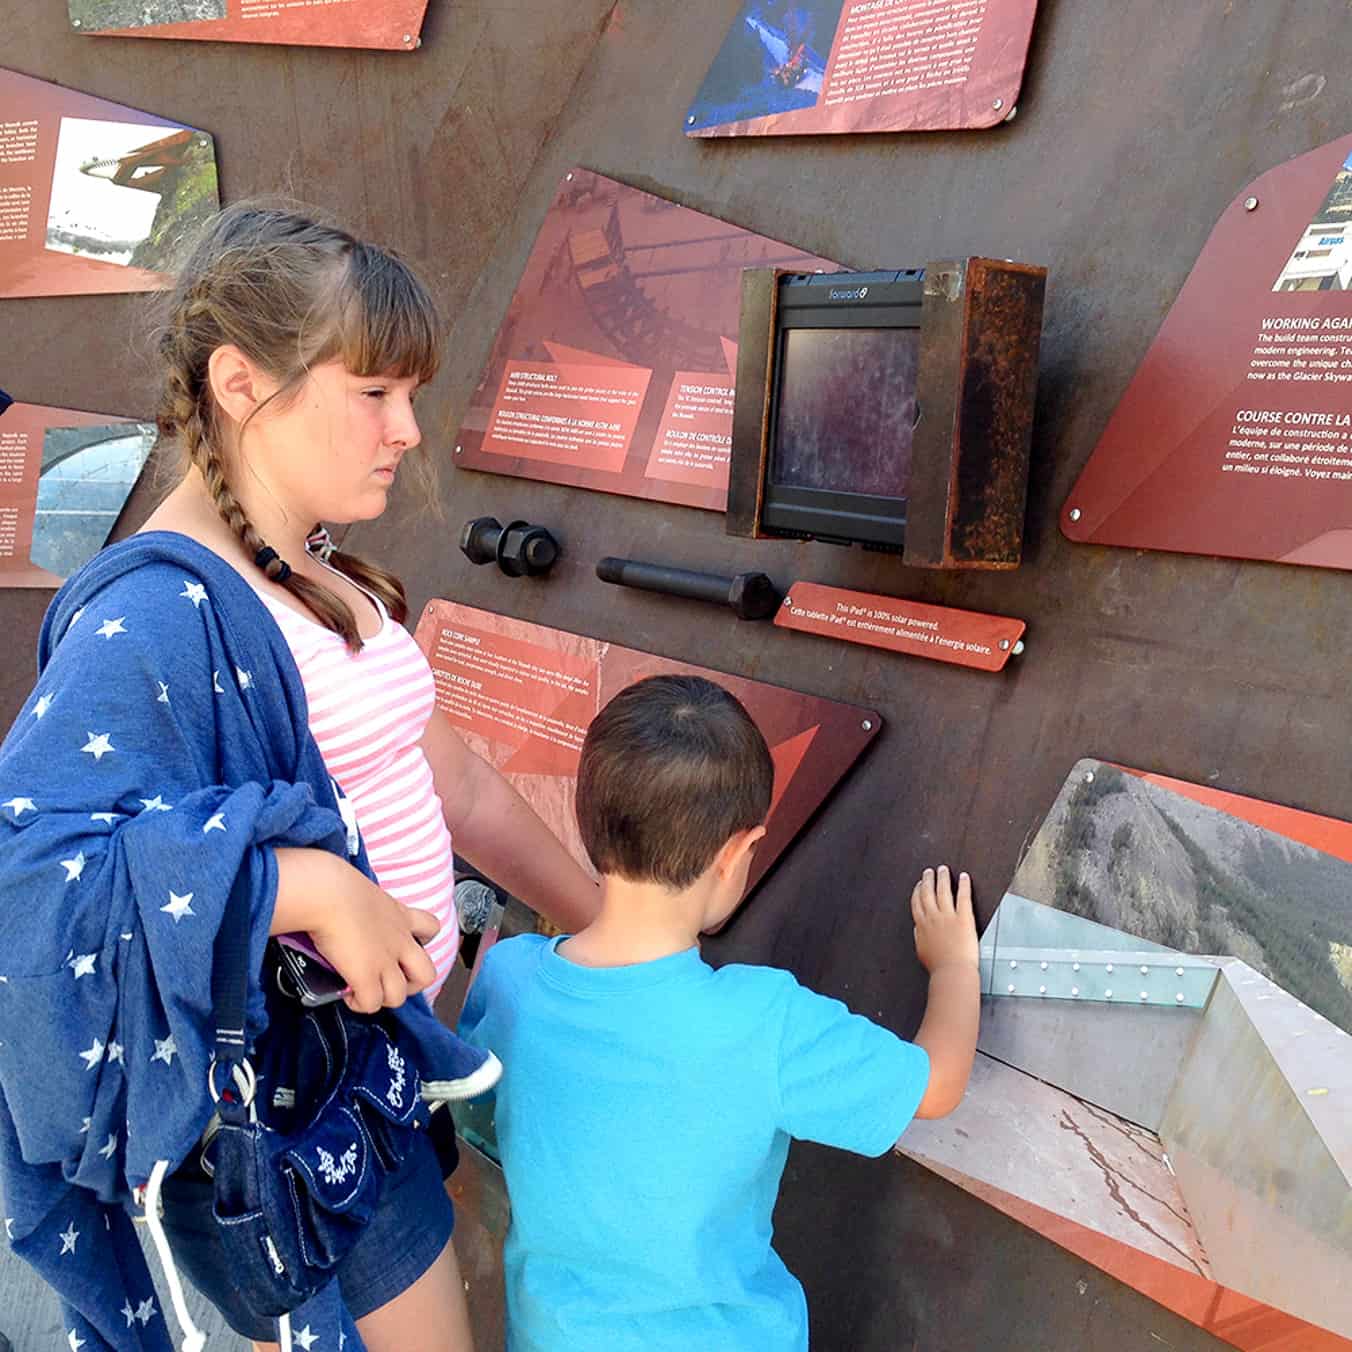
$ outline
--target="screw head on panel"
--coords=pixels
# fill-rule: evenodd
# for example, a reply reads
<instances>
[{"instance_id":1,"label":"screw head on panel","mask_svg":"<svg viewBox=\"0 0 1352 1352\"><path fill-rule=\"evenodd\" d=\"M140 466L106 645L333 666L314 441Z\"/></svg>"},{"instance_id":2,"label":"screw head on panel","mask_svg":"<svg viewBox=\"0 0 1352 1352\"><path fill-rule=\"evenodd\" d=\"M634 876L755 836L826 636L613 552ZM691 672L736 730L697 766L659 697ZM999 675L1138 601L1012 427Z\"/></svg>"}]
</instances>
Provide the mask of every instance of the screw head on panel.
<instances>
[{"instance_id":1,"label":"screw head on panel","mask_svg":"<svg viewBox=\"0 0 1352 1352\"><path fill-rule=\"evenodd\" d=\"M866 719L861 722L862 729L867 732L872 730L873 725L871 720Z\"/></svg>"},{"instance_id":2,"label":"screw head on panel","mask_svg":"<svg viewBox=\"0 0 1352 1352\"><path fill-rule=\"evenodd\" d=\"M1181 966L1176 969L1176 975L1180 976L1184 976L1184 970Z\"/></svg>"},{"instance_id":3,"label":"screw head on panel","mask_svg":"<svg viewBox=\"0 0 1352 1352\"><path fill-rule=\"evenodd\" d=\"M1014 984L1010 983L1007 987L1007 991L1009 994L1013 994L1016 988Z\"/></svg>"},{"instance_id":4,"label":"screw head on panel","mask_svg":"<svg viewBox=\"0 0 1352 1352\"><path fill-rule=\"evenodd\" d=\"M1010 640L1006 639L1001 639L998 646L1003 651L1007 651L1011 648Z\"/></svg>"},{"instance_id":5,"label":"screw head on panel","mask_svg":"<svg viewBox=\"0 0 1352 1352\"><path fill-rule=\"evenodd\" d=\"M999 111L1004 107L1004 102L1002 98L998 98L993 101L992 107L995 111Z\"/></svg>"},{"instance_id":6,"label":"screw head on panel","mask_svg":"<svg viewBox=\"0 0 1352 1352\"><path fill-rule=\"evenodd\" d=\"M1040 970L1044 971L1048 970L1048 964L1045 960L1040 963Z\"/></svg>"},{"instance_id":7,"label":"screw head on panel","mask_svg":"<svg viewBox=\"0 0 1352 1352\"><path fill-rule=\"evenodd\" d=\"M1011 969L1017 969L1018 965L1017 960L1011 960L1009 964Z\"/></svg>"},{"instance_id":8,"label":"screw head on panel","mask_svg":"<svg viewBox=\"0 0 1352 1352\"><path fill-rule=\"evenodd\" d=\"M1082 511L1078 508L1071 508L1068 514L1069 520L1073 522L1078 522L1082 516Z\"/></svg>"},{"instance_id":9,"label":"screw head on panel","mask_svg":"<svg viewBox=\"0 0 1352 1352\"><path fill-rule=\"evenodd\" d=\"M1140 994L1141 1001L1148 1001L1149 997L1149 993L1146 991L1142 991Z\"/></svg>"},{"instance_id":10,"label":"screw head on panel","mask_svg":"<svg viewBox=\"0 0 1352 1352\"><path fill-rule=\"evenodd\" d=\"M783 602L783 606L788 609L792 609L793 605L792 596L785 596Z\"/></svg>"},{"instance_id":11,"label":"screw head on panel","mask_svg":"<svg viewBox=\"0 0 1352 1352\"><path fill-rule=\"evenodd\" d=\"M1077 961L1072 964L1072 970L1076 972L1080 971L1080 963Z\"/></svg>"},{"instance_id":12,"label":"screw head on panel","mask_svg":"<svg viewBox=\"0 0 1352 1352\"><path fill-rule=\"evenodd\" d=\"M1180 1003L1184 1002L1185 996L1183 992L1178 992L1176 995L1176 1001Z\"/></svg>"},{"instance_id":13,"label":"screw head on panel","mask_svg":"<svg viewBox=\"0 0 1352 1352\"><path fill-rule=\"evenodd\" d=\"M1114 970L1113 964L1109 963L1106 966L1106 971L1111 974Z\"/></svg>"},{"instance_id":14,"label":"screw head on panel","mask_svg":"<svg viewBox=\"0 0 1352 1352\"><path fill-rule=\"evenodd\" d=\"M1021 655L1025 649L1025 645L1022 639L1015 642L1011 653L1015 656Z\"/></svg>"},{"instance_id":15,"label":"screw head on panel","mask_svg":"<svg viewBox=\"0 0 1352 1352\"><path fill-rule=\"evenodd\" d=\"M1259 205L1259 199L1255 196L1250 196L1245 201L1244 206L1246 211L1251 212L1257 209Z\"/></svg>"},{"instance_id":16,"label":"screw head on panel","mask_svg":"<svg viewBox=\"0 0 1352 1352\"><path fill-rule=\"evenodd\" d=\"M82 22L79 18L71 20L72 27L77 29L82 27Z\"/></svg>"},{"instance_id":17,"label":"screw head on panel","mask_svg":"<svg viewBox=\"0 0 1352 1352\"><path fill-rule=\"evenodd\" d=\"M696 118L694 114L692 114L687 117L687 124L692 126L696 123Z\"/></svg>"},{"instance_id":18,"label":"screw head on panel","mask_svg":"<svg viewBox=\"0 0 1352 1352\"><path fill-rule=\"evenodd\" d=\"M410 45L413 41L413 35L406 33L402 35L402 42L406 45Z\"/></svg>"},{"instance_id":19,"label":"screw head on panel","mask_svg":"<svg viewBox=\"0 0 1352 1352\"><path fill-rule=\"evenodd\" d=\"M456 445L454 449L454 454L458 455L462 454L462 445Z\"/></svg>"},{"instance_id":20,"label":"screw head on panel","mask_svg":"<svg viewBox=\"0 0 1352 1352\"><path fill-rule=\"evenodd\" d=\"M1142 975L1148 975L1149 971L1148 966L1142 965L1140 971Z\"/></svg>"},{"instance_id":21,"label":"screw head on panel","mask_svg":"<svg viewBox=\"0 0 1352 1352\"><path fill-rule=\"evenodd\" d=\"M1045 995L1047 990L1046 985L1041 985L1039 988L1039 995Z\"/></svg>"},{"instance_id":22,"label":"screw head on panel","mask_svg":"<svg viewBox=\"0 0 1352 1352\"><path fill-rule=\"evenodd\" d=\"M1078 997L1080 993L1079 987L1074 985L1071 989L1071 993L1073 997Z\"/></svg>"},{"instance_id":23,"label":"screw head on panel","mask_svg":"<svg viewBox=\"0 0 1352 1352\"><path fill-rule=\"evenodd\" d=\"M1104 994L1104 998L1108 1000L1112 999L1113 995L1111 988L1105 990Z\"/></svg>"}]
</instances>

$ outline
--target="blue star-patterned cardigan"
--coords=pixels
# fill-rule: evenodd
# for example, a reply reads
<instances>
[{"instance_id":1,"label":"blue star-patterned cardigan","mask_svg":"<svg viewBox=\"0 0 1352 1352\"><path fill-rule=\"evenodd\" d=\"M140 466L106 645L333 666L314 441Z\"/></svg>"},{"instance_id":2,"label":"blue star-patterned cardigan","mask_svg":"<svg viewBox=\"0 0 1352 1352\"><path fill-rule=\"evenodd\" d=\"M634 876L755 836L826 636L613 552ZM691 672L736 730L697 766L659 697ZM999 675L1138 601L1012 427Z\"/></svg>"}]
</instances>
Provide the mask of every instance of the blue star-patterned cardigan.
<instances>
[{"instance_id":1,"label":"blue star-patterned cardigan","mask_svg":"<svg viewBox=\"0 0 1352 1352\"><path fill-rule=\"evenodd\" d=\"M214 554L178 533L135 536L103 551L60 590L46 614L39 641L39 680L0 750L0 1201L12 1247L42 1273L62 1297L71 1352L167 1350L170 1340L124 1203L160 1159L175 1167L188 1156L212 1112L206 1080L212 1040L211 955L228 893L241 874L252 891L251 970L260 971L276 890L275 846L312 846L347 855L347 837L334 787L308 727L304 689L284 637L246 580ZM398 1012L433 1069L445 1033L420 997ZM252 1041L264 1028L264 1000L254 979L247 1027ZM364 849L353 860L369 875ZM346 1342L359 1346L345 1318Z\"/></svg>"}]
</instances>

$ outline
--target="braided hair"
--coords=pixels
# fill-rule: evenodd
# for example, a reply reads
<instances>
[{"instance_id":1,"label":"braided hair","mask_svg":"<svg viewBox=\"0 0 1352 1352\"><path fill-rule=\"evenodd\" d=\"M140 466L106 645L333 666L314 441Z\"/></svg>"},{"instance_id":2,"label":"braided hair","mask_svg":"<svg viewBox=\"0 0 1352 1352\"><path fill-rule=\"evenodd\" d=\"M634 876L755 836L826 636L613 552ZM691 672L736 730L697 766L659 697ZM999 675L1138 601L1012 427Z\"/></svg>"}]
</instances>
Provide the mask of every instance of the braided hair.
<instances>
[{"instance_id":1,"label":"braided hair","mask_svg":"<svg viewBox=\"0 0 1352 1352\"><path fill-rule=\"evenodd\" d=\"M342 636L353 652L363 645L352 609L336 592L296 572L261 537L233 491L222 446L222 430L208 380L208 364L215 349L232 344L278 381L279 389L253 411L295 392L312 367L339 358L351 372L431 379L440 361L440 322L430 293L402 260L347 233L290 211L244 204L228 208L212 219L182 268L158 345L165 380L156 416L160 440L177 442L187 463L199 471L219 515L266 577L292 593L322 624ZM350 554L331 549L328 564L377 595L396 621L406 618L408 601L397 577Z\"/></svg>"}]
</instances>

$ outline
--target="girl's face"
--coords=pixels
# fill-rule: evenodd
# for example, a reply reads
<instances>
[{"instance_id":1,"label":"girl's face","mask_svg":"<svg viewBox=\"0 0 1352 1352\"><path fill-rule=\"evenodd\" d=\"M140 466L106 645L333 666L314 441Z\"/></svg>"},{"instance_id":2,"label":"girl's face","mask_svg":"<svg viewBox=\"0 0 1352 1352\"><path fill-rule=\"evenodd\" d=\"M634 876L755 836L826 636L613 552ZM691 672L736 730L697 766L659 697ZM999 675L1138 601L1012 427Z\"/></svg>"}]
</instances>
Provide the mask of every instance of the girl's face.
<instances>
[{"instance_id":1,"label":"girl's face","mask_svg":"<svg viewBox=\"0 0 1352 1352\"><path fill-rule=\"evenodd\" d=\"M338 359L314 367L294 395L262 408L244 430L242 454L244 473L259 480L282 507L303 519L345 523L375 518L383 512L402 457L420 443L421 435L412 404L419 385L416 378L354 375Z\"/></svg>"}]
</instances>

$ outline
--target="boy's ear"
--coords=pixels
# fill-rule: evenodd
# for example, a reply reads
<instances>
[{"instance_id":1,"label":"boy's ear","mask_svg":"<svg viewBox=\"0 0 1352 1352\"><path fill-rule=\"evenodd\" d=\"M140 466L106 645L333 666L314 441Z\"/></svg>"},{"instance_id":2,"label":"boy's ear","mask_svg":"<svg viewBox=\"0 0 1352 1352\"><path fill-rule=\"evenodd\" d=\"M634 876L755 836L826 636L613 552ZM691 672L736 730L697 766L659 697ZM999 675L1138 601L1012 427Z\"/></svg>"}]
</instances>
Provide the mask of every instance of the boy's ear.
<instances>
[{"instance_id":1,"label":"boy's ear","mask_svg":"<svg viewBox=\"0 0 1352 1352\"><path fill-rule=\"evenodd\" d=\"M243 423L254 411L266 394L262 387L266 382L262 372L239 348L231 343L214 349L208 361L208 379L214 403L219 410L237 424Z\"/></svg>"},{"instance_id":2,"label":"boy's ear","mask_svg":"<svg viewBox=\"0 0 1352 1352\"><path fill-rule=\"evenodd\" d=\"M736 833L725 843L715 860L715 868L720 877L726 880L732 877L744 858L754 850L766 833L766 826L762 824Z\"/></svg>"}]
</instances>

